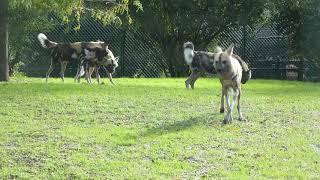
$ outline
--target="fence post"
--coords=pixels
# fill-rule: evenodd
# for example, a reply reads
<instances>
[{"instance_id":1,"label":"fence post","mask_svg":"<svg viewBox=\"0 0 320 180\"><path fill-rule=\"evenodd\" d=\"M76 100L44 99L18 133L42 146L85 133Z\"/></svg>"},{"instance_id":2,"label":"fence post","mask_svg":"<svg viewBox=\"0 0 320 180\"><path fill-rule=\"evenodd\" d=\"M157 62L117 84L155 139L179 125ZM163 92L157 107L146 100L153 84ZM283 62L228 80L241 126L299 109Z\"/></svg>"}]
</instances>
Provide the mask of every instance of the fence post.
<instances>
[{"instance_id":1,"label":"fence post","mask_svg":"<svg viewBox=\"0 0 320 180\"><path fill-rule=\"evenodd\" d=\"M242 33L243 33L242 44L242 55L243 59L247 59L246 55L246 51L247 37L247 27L245 23L244 22Z\"/></svg>"},{"instance_id":2,"label":"fence post","mask_svg":"<svg viewBox=\"0 0 320 180\"><path fill-rule=\"evenodd\" d=\"M304 71L304 60L303 59L299 61L298 74L298 79L299 81L303 81Z\"/></svg>"},{"instance_id":3,"label":"fence post","mask_svg":"<svg viewBox=\"0 0 320 180\"><path fill-rule=\"evenodd\" d=\"M279 57L277 57L276 62L275 69L276 67L275 72L276 70L276 75L278 79L282 79L281 74L280 64L280 60Z\"/></svg>"},{"instance_id":4,"label":"fence post","mask_svg":"<svg viewBox=\"0 0 320 180\"><path fill-rule=\"evenodd\" d=\"M9 74L8 55L8 48L9 44L8 39L8 0L1 0L0 3L0 81L9 81Z\"/></svg>"},{"instance_id":5,"label":"fence post","mask_svg":"<svg viewBox=\"0 0 320 180\"><path fill-rule=\"evenodd\" d=\"M125 61L125 54L126 42L127 30L127 26L126 26L122 28L122 37L121 46L120 55L121 53L120 57L121 71L121 76L125 76L125 66L126 68Z\"/></svg>"}]
</instances>

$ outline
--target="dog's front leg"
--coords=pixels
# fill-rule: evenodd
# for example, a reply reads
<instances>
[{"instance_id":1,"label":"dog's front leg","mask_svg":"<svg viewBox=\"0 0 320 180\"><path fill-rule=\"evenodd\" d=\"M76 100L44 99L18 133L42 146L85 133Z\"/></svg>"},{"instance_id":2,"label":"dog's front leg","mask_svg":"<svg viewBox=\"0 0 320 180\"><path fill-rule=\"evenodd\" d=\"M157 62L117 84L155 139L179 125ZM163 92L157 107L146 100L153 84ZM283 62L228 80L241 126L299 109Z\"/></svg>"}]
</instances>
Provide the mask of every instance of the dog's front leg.
<instances>
[{"instance_id":1,"label":"dog's front leg","mask_svg":"<svg viewBox=\"0 0 320 180\"><path fill-rule=\"evenodd\" d=\"M244 120L243 116L241 112L240 101L241 93L241 89L239 89L238 97L237 101L238 100L237 104L238 116L238 120L240 121L244 121L245 119Z\"/></svg>"},{"instance_id":2,"label":"dog's front leg","mask_svg":"<svg viewBox=\"0 0 320 180\"><path fill-rule=\"evenodd\" d=\"M89 73L89 69L87 65L86 64L85 71L85 78L88 84L90 84L90 79L89 78L90 74Z\"/></svg>"},{"instance_id":3,"label":"dog's front leg","mask_svg":"<svg viewBox=\"0 0 320 180\"><path fill-rule=\"evenodd\" d=\"M96 77L98 85L99 83L100 85L100 79L99 70L100 66L96 66L95 69Z\"/></svg>"},{"instance_id":4,"label":"dog's front leg","mask_svg":"<svg viewBox=\"0 0 320 180\"><path fill-rule=\"evenodd\" d=\"M230 121L229 117L230 119L229 115L231 108L230 109L229 99L229 95L227 91L225 94L226 103L227 107L227 111L228 111L224 118L223 124L224 123L225 124L230 123Z\"/></svg>"},{"instance_id":5,"label":"dog's front leg","mask_svg":"<svg viewBox=\"0 0 320 180\"><path fill-rule=\"evenodd\" d=\"M228 94L226 97L226 99L228 107L228 112L224 119L224 123L226 124L227 123L231 123L233 119L232 118L232 113L234 106L235 105L238 94L238 90L233 90L233 95L231 104L229 104Z\"/></svg>"},{"instance_id":6,"label":"dog's front leg","mask_svg":"<svg viewBox=\"0 0 320 180\"><path fill-rule=\"evenodd\" d=\"M80 83L80 79L81 77L85 72L84 71L84 67L82 63L78 66L77 71L77 73L74 79L74 82L76 82Z\"/></svg>"},{"instance_id":7,"label":"dog's front leg","mask_svg":"<svg viewBox=\"0 0 320 180\"><path fill-rule=\"evenodd\" d=\"M221 95L221 100L220 109L220 113L224 113L225 109L224 108L224 98L226 93L227 93L225 88L222 88Z\"/></svg>"},{"instance_id":8,"label":"dog's front leg","mask_svg":"<svg viewBox=\"0 0 320 180\"><path fill-rule=\"evenodd\" d=\"M66 69L67 63L68 62L61 62L61 68L60 75L63 82L64 82L64 74Z\"/></svg>"},{"instance_id":9,"label":"dog's front leg","mask_svg":"<svg viewBox=\"0 0 320 180\"><path fill-rule=\"evenodd\" d=\"M112 78L112 74L111 73L107 73L110 81L112 85L113 84L114 85L113 79Z\"/></svg>"},{"instance_id":10,"label":"dog's front leg","mask_svg":"<svg viewBox=\"0 0 320 180\"><path fill-rule=\"evenodd\" d=\"M93 71L94 71L94 67L91 67L90 65L89 70L88 78L90 85L92 83L92 79L91 79Z\"/></svg>"}]
</instances>

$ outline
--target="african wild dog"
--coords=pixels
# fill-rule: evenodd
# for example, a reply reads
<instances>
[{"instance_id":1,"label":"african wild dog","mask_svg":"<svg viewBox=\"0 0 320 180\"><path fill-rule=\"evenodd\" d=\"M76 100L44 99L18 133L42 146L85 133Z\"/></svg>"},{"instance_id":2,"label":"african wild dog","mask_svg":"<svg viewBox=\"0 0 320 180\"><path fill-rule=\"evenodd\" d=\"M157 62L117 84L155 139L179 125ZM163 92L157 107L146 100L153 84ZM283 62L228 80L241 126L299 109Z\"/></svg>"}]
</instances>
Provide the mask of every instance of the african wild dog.
<instances>
[{"instance_id":1,"label":"african wild dog","mask_svg":"<svg viewBox=\"0 0 320 180\"><path fill-rule=\"evenodd\" d=\"M194 85L195 81L199 78L202 72L206 72L212 74L216 73L215 72L214 65L213 66L214 60L214 53L201 51L194 51L194 47L193 43L189 42L185 42L183 46L184 50L184 58L186 62L189 66L191 71L191 74L185 82L185 85L187 89L189 89L191 84L191 88L194 89Z\"/></svg>"},{"instance_id":2,"label":"african wild dog","mask_svg":"<svg viewBox=\"0 0 320 180\"><path fill-rule=\"evenodd\" d=\"M194 89L194 85L197 79L200 77L201 73L205 72L211 74L215 74L216 72L214 65L214 57L217 52L221 52L223 50L219 47L216 48L214 53L211 52L197 51L194 50L194 46L192 42L187 42L183 44L184 52L184 58L187 64L188 64L191 71L191 74L185 82L186 87L188 90L190 86L190 84L192 89ZM251 79L247 76L251 76L251 72L248 67L248 66L238 55L234 54L232 56L239 61L243 69L243 73L242 82L244 85L248 79Z\"/></svg>"},{"instance_id":3,"label":"african wild dog","mask_svg":"<svg viewBox=\"0 0 320 180\"><path fill-rule=\"evenodd\" d=\"M80 81L80 77L85 74L86 74L86 79L88 83L92 83L91 78L92 73L95 71L98 84L100 83L100 78L99 69L102 67L106 72L108 76L111 83L114 84L113 80L112 79L112 73L114 73L116 68L118 67L118 63L119 57L114 57L114 56L111 50L108 49L107 51L107 55L100 61L98 59L86 60L80 64L79 68L78 69L77 74L75 77L75 81L81 82Z\"/></svg>"},{"instance_id":4,"label":"african wild dog","mask_svg":"<svg viewBox=\"0 0 320 180\"><path fill-rule=\"evenodd\" d=\"M43 47L46 48L51 49L51 63L48 71L46 75L46 82L47 82L50 75L53 70L53 67L54 63L59 63L61 64L61 68L60 75L63 81L64 81L64 73L66 69L67 64L74 60L79 58L81 62L85 60L95 59L96 58L100 60L104 58L106 55L108 48L107 44L106 43L101 41L93 42L86 42L64 43L59 43L48 40L48 39L45 34L41 33L37 37Z\"/></svg>"},{"instance_id":5,"label":"african wild dog","mask_svg":"<svg viewBox=\"0 0 320 180\"><path fill-rule=\"evenodd\" d=\"M191 42L187 42L183 44L184 50L184 57L186 62L189 66L192 72L191 74L185 82L186 88L189 89L190 84L192 89L194 88L194 84L202 72L213 73L217 73L218 76L222 85L222 95L221 100L220 113L224 113L224 95L227 103L228 110L228 114L224 117L224 123L230 123L232 120L231 113L233 109L235 98L238 97L238 106L239 120L244 120L244 119L241 113L240 105L241 83L244 84L251 78L251 72L247 64L238 56L233 53L233 46L230 46L226 52L222 52L222 48L217 47L214 53L199 51L194 51L194 46ZM233 100L231 106L229 104L229 100L228 92L229 88L233 90Z\"/></svg>"},{"instance_id":6,"label":"african wild dog","mask_svg":"<svg viewBox=\"0 0 320 180\"><path fill-rule=\"evenodd\" d=\"M220 48L215 54L214 62L214 66L216 70L222 86L221 104L220 109L220 113L224 113L224 96L226 101L227 107L227 113L224 118L224 123L226 124L232 122L232 112L237 98L238 119L241 121L244 120L241 111L240 105L241 87L241 83L245 84L251 77L251 72L246 64L240 57L233 54L233 49L234 45L232 43L227 50L223 52ZM229 90L231 90L233 97L230 105L229 101Z\"/></svg>"}]
</instances>

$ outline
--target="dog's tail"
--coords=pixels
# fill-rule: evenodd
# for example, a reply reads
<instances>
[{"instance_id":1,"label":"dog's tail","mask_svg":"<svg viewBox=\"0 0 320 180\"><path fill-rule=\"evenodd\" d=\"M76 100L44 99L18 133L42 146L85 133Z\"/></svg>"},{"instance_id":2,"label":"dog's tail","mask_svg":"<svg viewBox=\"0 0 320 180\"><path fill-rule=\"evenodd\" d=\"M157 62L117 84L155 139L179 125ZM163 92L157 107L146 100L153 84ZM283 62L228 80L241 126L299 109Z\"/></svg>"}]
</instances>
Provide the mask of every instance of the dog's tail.
<instances>
[{"instance_id":1,"label":"dog's tail","mask_svg":"<svg viewBox=\"0 0 320 180\"><path fill-rule=\"evenodd\" d=\"M187 64L190 65L192 63L195 52L194 54L194 46L192 42L186 42L186 44L185 42L183 46L184 50L184 58Z\"/></svg>"},{"instance_id":2,"label":"dog's tail","mask_svg":"<svg viewBox=\"0 0 320 180\"><path fill-rule=\"evenodd\" d=\"M48 49L56 47L58 44L58 43L48 40L47 36L45 34L41 33L37 35L37 37L43 48L50 48Z\"/></svg>"},{"instance_id":3,"label":"dog's tail","mask_svg":"<svg viewBox=\"0 0 320 180\"><path fill-rule=\"evenodd\" d=\"M243 71L242 74L241 83L244 84L249 80L251 79L251 74L252 76L251 71L252 70L247 70L249 71Z\"/></svg>"},{"instance_id":4,"label":"dog's tail","mask_svg":"<svg viewBox=\"0 0 320 180\"><path fill-rule=\"evenodd\" d=\"M233 57L237 59L239 62L242 68L242 74L241 83L244 84L249 80L251 79L251 71L247 63L237 55L233 54Z\"/></svg>"}]
</instances>

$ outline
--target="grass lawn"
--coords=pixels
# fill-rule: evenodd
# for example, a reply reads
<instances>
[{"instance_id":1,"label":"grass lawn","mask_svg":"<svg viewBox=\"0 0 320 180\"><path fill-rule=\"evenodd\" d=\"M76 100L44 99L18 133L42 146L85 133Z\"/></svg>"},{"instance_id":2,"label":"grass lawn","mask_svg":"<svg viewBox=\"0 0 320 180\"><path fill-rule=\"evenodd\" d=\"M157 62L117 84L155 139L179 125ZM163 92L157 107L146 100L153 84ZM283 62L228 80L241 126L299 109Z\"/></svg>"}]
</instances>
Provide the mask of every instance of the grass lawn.
<instances>
[{"instance_id":1,"label":"grass lawn","mask_svg":"<svg viewBox=\"0 0 320 180\"><path fill-rule=\"evenodd\" d=\"M31 78L12 79L10 83L0 83L0 178L37 178L46 179L51 176L57 179L66 178L133 178L137 179L148 178L164 179L169 178L205 177L256 178L320 178L320 84L269 80L252 80L243 86L242 111L248 122L238 122L235 110L233 123L229 125L222 125L223 115L219 113L220 93L220 85L217 79L198 79L195 90L187 91L184 86L184 79L115 79L116 86L112 86L105 78L106 84L100 85L75 84L71 78L64 83L59 79L50 78L47 85L43 79Z\"/></svg>"}]
</instances>

